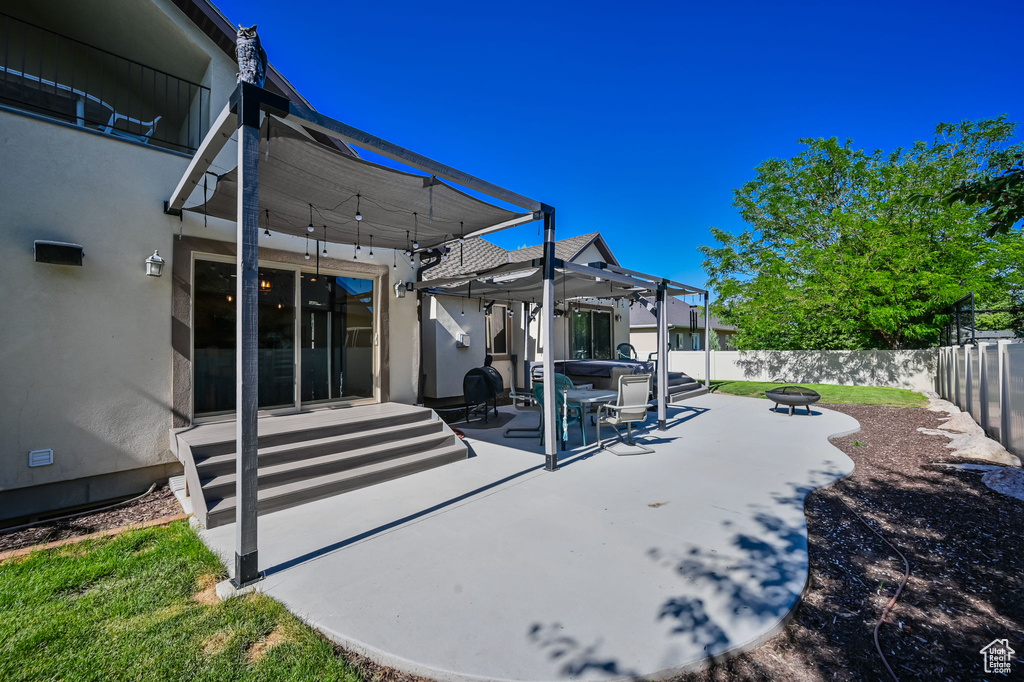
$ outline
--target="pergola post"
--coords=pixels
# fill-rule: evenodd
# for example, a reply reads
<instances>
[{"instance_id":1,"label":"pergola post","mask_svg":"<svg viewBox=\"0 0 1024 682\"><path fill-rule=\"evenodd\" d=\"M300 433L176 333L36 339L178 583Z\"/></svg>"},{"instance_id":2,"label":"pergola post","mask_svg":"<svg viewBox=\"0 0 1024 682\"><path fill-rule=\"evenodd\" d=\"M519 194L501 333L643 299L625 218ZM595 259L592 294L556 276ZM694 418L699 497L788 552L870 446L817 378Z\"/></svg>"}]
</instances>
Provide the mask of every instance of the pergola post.
<instances>
[{"instance_id":1,"label":"pergola post","mask_svg":"<svg viewBox=\"0 0 1024 682\"><path fill-rule=\"evenodd\" d=\"M555 216L553 208L544 206L543 278L542 301L542 313L543 317L542 336L544 341L543 358L543 374L545 466L546 471L555 471L558 467L557 419L554 362L555 341L554 326L555 230Z\"/></svg>"},{"instance_id":2,"label":"pergola post","mask_svg":"<svg viewBox=\"0 0 1024 682\"><path fill-rule=\"evenodd\" d=\"M669 350L668 340L667 286L662 282L657 288L656 307L657 337L657 408L658 428L664 431L667 427L668 375Z\"/></svg>"},{"instance_id":3,"label":"pergola post","mask_svg":"<svg viewBox=\"0 0 1024 682\"><path fill-rule=\"evenodd\" d=\"M705 375L706 387L710 392L710 373L711 369L710 342L711 324L709 314L709 292L705 291L703 295L704 299L705 345Z\"/></svg>"},{"instance_id":4,"label":"pergola post","mask_svg":"<svg viewBox=\"0 0 1024 682\"><path fill-rule=\"evenodd\" d=\"M258 248L259 226L259 146L260 104L257 99L246 95L247 88L242 87L237 91L238 181L236 228L237 232L236 335L236 544L234 586L240 588L259 580L257 553L258 450L257 445L258 389Z\"/></svg>"}]
</instances>

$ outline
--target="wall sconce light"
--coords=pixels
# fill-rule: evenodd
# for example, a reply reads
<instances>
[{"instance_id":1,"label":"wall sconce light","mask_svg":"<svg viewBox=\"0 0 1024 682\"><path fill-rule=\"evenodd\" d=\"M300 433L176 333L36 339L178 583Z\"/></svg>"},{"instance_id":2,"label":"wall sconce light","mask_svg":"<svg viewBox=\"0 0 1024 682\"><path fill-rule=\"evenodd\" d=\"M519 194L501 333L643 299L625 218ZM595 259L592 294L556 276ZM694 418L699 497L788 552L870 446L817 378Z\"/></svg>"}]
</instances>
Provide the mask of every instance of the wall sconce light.
<instances>
[{"instance_id":1,"label":"wall sconce light","mask_svg":"<svg viewBox=\"0 0 1024 682\"><path fill-rule=\"evenodd\" d=\"M146 259L146 274L149 276L158 277L162 276L162 273L165 262L163 258L159 256L158 250L155 250L153 255Z\"/></svg>"},{"instance_id":2,"label":"wall sconce light","mask_svg":"<svg viewBox=\"0 0 1024 682\"><path fill-rule=\"evenodd\" d=\"M394 285L394 289L396 298L405 298L406 294L406 286L404 282L400 280Z\"/></svg>"}]
</instances>

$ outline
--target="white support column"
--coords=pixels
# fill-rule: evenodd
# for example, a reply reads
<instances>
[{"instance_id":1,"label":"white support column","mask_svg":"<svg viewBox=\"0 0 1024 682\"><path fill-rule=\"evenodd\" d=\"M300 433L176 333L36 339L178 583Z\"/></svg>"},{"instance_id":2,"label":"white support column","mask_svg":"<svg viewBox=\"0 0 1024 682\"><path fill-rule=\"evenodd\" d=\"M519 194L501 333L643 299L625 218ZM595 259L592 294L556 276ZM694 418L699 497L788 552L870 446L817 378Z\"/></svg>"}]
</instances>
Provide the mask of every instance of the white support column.
<instances>
[{"instance_id":1,"label":"white support column","mask_svg":"<svg viewBox=\"0 0 1024 682\"><path fill-rule=\"evenodd\" d=\"M711 327L709 313L709 292L704 292L704 313L705 335L705 376L706 386L710 392L711 357L710 340Z\"/></svg>"},{"instance_id":2,"label":"white support column","mask_svg":"<svg viewBox=\"0 0 1024 682\"><path fill-rule=\"evenodd\" d=\"M255 99L240 97L238 103L238 190L237 194L236 379L236 545L234 585L239 588L259 580L257 552L257 476L258 472L257 431L258 401L258 249L259 227L259 140L260 106Z\"/></svg>"},{"instance_id":3,"label":"white support column","mask_svg":"<svg viewBox=\"0 0 1024 682\"><path fill-rule=\"evenodd\" d=\"M554 208L547 208L544 213L543 276L543 291L542 312L543 318L542 333L544 341L543 358L544 432L545 454L545 467L547 471L555 471L558 467L558 437L556 409L556 395L554 375L554 353L555 345L554 322L554 300L555 250L554 246L555 224Z\"/></svg>"},{"instance_id":4,"label":"white support column","mask_svg":"<svg viewBox=\"0 0 1024 682\"><path fill-rule=\"evenodd\" d=\"M669 351L668 346L668 323L667 290L665 284L659 284L657 292L656 304L657 340L657 363L656 367L657 375L657 408L658 428L664 431L667 427L668 376Z\"/></svg>"}]
</instances>

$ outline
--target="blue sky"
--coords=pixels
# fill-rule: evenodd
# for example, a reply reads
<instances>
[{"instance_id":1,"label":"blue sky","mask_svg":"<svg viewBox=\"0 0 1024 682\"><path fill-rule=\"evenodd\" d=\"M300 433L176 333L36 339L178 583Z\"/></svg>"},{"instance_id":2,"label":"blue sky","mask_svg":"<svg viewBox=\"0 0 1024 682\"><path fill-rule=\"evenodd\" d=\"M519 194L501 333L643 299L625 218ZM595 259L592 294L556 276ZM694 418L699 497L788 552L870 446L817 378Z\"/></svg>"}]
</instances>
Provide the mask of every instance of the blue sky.
<instances>
[{"instance_id":1,"label":"blue sky","mask_svg":"<svg viewBox=\"0 0 1024 682\"><path fill-rule=\"evenodd\" d=\"M851 137L859 147L888 149L930 137L936 123L1008 114L1012 120L1024 121L1019 50L1024 3L1007 1L687 2L393 2L359 3L312 0L219 0L218 5L235 23L256 24L271 60L321 112L558 208L559 238L600 230L623 265L698 285L705 283L696 245L710 243L710 225L738 232L744 226L732 205L732 190L753 177L753 167L765 159L796 155L800 137ZM536 226L525 226L494 236L493 241L507 248L539 242Z\"/></svg>"}]
</instances>

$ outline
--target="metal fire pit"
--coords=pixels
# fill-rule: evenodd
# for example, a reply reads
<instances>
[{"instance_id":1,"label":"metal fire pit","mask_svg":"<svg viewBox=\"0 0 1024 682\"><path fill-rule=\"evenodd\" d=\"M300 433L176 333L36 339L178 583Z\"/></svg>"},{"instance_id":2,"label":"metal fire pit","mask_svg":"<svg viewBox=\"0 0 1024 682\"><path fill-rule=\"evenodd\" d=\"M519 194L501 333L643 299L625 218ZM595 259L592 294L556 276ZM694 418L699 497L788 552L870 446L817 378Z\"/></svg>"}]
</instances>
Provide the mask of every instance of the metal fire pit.
<instances>
[{"instance_id":1,"label":"metal fire pit","mask_svg":"<svg viewBox=\"0 0 1024 682\"><path fill-rule=\"evenodd\" d=\"M812 414L810 406L820 400L821 396L814 390L798 386L787 386L766 391L765 394L768 399L776 403L775 409L780 405L784 405L789 407L789 415L793 415L797 406L801 406L806 407L808 415Z\"/></svg>"}]
</instances>

